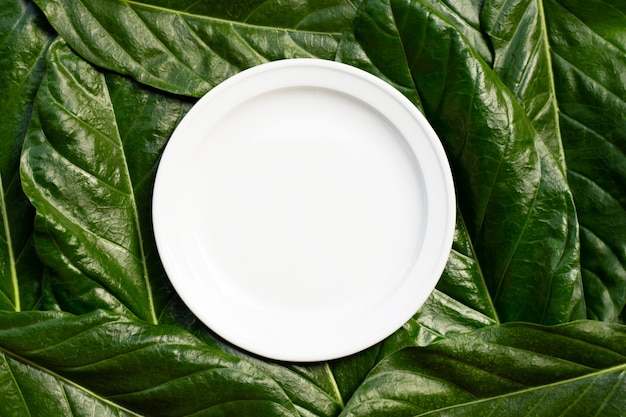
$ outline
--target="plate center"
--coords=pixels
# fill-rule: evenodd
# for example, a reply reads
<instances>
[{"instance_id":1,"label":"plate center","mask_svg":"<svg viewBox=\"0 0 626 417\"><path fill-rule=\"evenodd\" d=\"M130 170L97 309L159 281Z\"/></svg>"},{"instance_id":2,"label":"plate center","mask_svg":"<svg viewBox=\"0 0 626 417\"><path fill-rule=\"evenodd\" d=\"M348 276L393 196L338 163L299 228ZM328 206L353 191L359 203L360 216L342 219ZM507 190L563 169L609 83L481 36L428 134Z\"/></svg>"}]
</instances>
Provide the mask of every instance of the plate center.
<instances>
[{"instance_id":1,"label":"plate center","mask_svg":"<svg viewBox=\"0 0 626 417\"><path fill-rule=\"evenodd\" d=\"M421 175L407 146L385 118L369 106L332 90L304 88L278 90L255 97L238 106L216 122L202 148L195 156L200 172L191 174L200 195L195 209L198 222L194 232L214 282L226 293L244 303L281 311L336 309L347 303L371 303L401 283L418 256L423 228L419 220L425 218Z\"/></svg>"}]
</instances>

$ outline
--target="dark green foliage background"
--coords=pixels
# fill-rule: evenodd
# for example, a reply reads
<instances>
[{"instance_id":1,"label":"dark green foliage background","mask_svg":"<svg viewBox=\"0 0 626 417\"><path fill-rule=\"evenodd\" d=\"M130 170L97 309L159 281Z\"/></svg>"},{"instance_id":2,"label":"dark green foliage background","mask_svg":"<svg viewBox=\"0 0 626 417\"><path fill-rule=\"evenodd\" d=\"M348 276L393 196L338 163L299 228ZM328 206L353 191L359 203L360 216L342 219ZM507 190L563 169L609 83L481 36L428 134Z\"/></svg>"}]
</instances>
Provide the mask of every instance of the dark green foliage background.
<instances>
[{"instance_id":1,"label":"dark green foliage background","mask_svg":"<svg viewBox=\"0 0 626 417\"><path fill-rule=\"evenodd\" d=\"M0 416L131 416L455 416L494 415L510 416L623 415L626 405L626 327L623 323L626 292L626 7L622 1L540 0L284 0L202 1L136 0L0 0ZM199 96L237 72L268 61L299 57L336 60L364 69L394 85L422 111L441 137L454 173L458 202L458 217L453 247L439 284L422 309L390 338L356 355L325 363L277 363L247 354L217 338L188 312L171 287L156 253L150 216L152 187L159 158L174 128Z\"/></svg>"}]
</instances>

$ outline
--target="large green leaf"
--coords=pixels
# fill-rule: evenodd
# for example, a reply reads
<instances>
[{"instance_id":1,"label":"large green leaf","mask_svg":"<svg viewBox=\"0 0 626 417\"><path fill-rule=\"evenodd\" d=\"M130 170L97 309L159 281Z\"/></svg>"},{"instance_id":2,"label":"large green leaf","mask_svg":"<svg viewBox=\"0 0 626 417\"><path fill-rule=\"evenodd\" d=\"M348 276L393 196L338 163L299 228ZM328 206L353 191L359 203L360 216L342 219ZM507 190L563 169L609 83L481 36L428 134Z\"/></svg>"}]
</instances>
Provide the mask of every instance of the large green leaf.
<instances>
[{"instance_id":1,"label":"large green leaf","mask_svg":"<svg viewBox=\"0 0 626 417\"><path fill-rule=\"evenodd\" d=\"M103 2L99 0L35 0L54 27L67 42L83 56L97 65L130 75L142 82L171 92L199 96L215 85L242 69L271 60L298 57L316 57L334 59L338 36L350 21L355 11L353 4L346 0L302 1L246 1L233 3L211 2L136 1L116 0Z\"/></svg>"},{"instance_id":2,"label":"large green leaf","mask_svg":"<svg viewBox=\"0 0 626 417\"><path fill-rule=\"evenodd\" d=\"M407 348L388 357L377 365L351 399L342 415L351 417L378 415L392 416L441 415L504 415L508 416L551 415L589 415L620 416L626 403L626 327L585 321L550 328L525 324L511 324L488 328L422 348Z\"/></svg>"},{"instance_id":3,"label":"large green leaf","mask_svg":"<svg viewBox=\"0 0 626 417\"><path fill-rule=\"evenodd\" d=\"M32 207L22 192L19 176L19 159L30 116L36 90L42 77L45 51L54 35L42 15L33 4L22 1L13 1L3 5L0 14L0 178L0 309L21 311L31 309L38 304L41 278L41 267L36 257L31 237L33 232L32 221L34 214Z\"/></svg>"},{"instance_id":4,"label":"large green leaf","mask_svg":"<svg viewBox=\"0 0 626 417\"><path fill-rule=\"evenodd\" d=\"M142 2L154 7L184 13L211 17L216 19L229 20L258 26L281 27L289 29L308 30L319 32L341 32L351 20L354 14L356 0L318 0L314 1L274 0L246 0L234 2L226 2L218 0L205 0L200 2L196 0L152 0Z\"/></svg>"},{"instance_id":5,"label":"large green leaf","mask_svg":"<svg viewBox=\"0 0 626 417\"><path fill-rule=\"evenodd\" d=\"M489 36L494 49L495 58L493 68L497 75L512 92L525 109L540 138L546 145L565 172L565 161L558 119L558 107L551 64L550 51L543 0L486 0L482 14L485 29Z\"/></svg>"},{"instance_id":6,"label":"large green leaf","mask_svg":"<svg viewBox=\"0 0 626 417\"><path fill-rule=\"evenodd\" d=\"M581 227L581 259L589 317L611 321L616 320L626 305L626 68L626 11L622 2L610 2L554 1L545 1L548 30L560 117L560 121L570 184L573 191Z\"/></svg>"},{"instance_id":7,"label":"large green leaf","mask_svg":"<svg viewBox=\"0 0 626 417\"><path fill-rule=\"evenodd\" d=\"M383 415L475 415L487 411L503 415L607 414L624 408L624 328L588 322L553 328L517 324L499 327L498 322L520 319L549 323L584 317L578 262L578 232L559 141L562 133L568 163L595 155L583 165L589 178L611 183L609 195L621 202L624 112L598 85L623 98L623 44L618 1L612 13L585 13L572 2L465 2L460 0L400 1L263 1L56 1L36 0L51 22L82 59L61 42L53 44L22 161L25 189L37 209L37 248L47 268L44 308L71 311L81 316L58 313L12 313L0 317L0 339L3 382L18 373L23 379L0 387L0 397L14 398L21 390L29 394L15 406L39 409L38 399L67 405L58 387L72 387L82 404L124 413L125 406L150 415L183 415L197 410L199 415L295 415L308 416ZM389 339L359 354L329 363L284 364L253 357L225 343L201 326L170 291L154 249L149 216L153 170L168 135L190 104L89 65L83 59L167 91L197 96L237 71L264 61L297 56L337 59L363 68L394 84L429 117L445 142L456 176L460 210L453 250L439 285L422 309ZM582 223L585 298L603 300L589 309L592 315L615 318L623 304L623 240L618 233L601 238L613 251L585 252L587 225L602 222L604 232L621 229L621 204L577 185L571 168L568 172L581 213L596 213ZM604 54L598 69L592 60L576 66L561 64L559 56L579 60L594 53ZM567 121L586 111L595 135ZM593 84L579 74L603 72ZM590 42L585 24L604 41ZM602 271L595 286L588 271ZM176 323L176 327L150 325L146 322ZM516 13L498 13L510 6ZM30 110L19 113L28 121ZM89 414L76 407L75 415Z\"/></svg>"},{"instance_id":8,"label":"large green leaf","mask_svg":"<svg viewBox=\"0 0 626 417\"><path fill-rule=\"evenodd\" d=\"M204 415L273 416L310 416L337 415L343 407L340 403L332 410L294 405L277 383L249 363L215 349L177 327L147 324L114 314L96 311L78 317L64 313L44 312L12 313L0 312L0 376L11 383L0 386L2 395L17 401L0 405L17 415L26 408L34 415L47 415L39 400L49 399L58 408L70 405L75 415L89 415L84 410L88 407L117 410L122 414L128 409L150 416ZM570 415L620 415L625 402L626 349L626 326L582 321L555 327L521 324L495 326L419 348L406 348L386 357L376 365L353 395L346 397L342 416L412 416L425 413L441 413L445 415L469 415L482 407L501 415L554 415L555 410ZM294 372L304 379L315 379L309 369L293 366Z\"/></svg>"},{"instance_id":9,"label":"large green leaf","mask_svg":"<svg viewBox=\"0 0 626 417\"><path fill-rule=\"evenodd\" d=\"M26 362L7 353L0 349L0 379L1 385L0 393L3 400L0 404L0 414L5 417L40 416L59 415L71 417L93 415L105 417L114 416L136 416L136 414L103 398L84 388L42 367Z\"/></svg>"},{"instance_id":10,"label":"large green leaf","mask_svg":"<svg viewBox=\"0 0 626 417\"><path fill-rule=\"evenodd\" d=\"M116 76L105 76L80 59L60 40L50 46L47 71L37 97L37 105L25 144L22 160L22 175L25 191L36 209L37 250L43 262L50 269L47 297L48 305L77 313L88 312L98 308L130 313L149 322L157 323L171 295L159 262L152 236L150 209L150 198L156 165L164 144L188 105L178 100L140 90L129 81Z\"/></svg>"},{"instance_id":11,"label":"large green leaf","mask_svg":"<svg viewBox=\"0 0 626 417\"><path fill-rule=\"evenodd\" d=\"M78 317L64 313L42 312L12 313L0 312L0 379L9 383L0 385L0 395L4 398L13 398L15 402L0 401L0 410L5 410L12 416L35 415L39 416L58 415L127 415L125 408L150 416L177 416L188 415L219 416L228 415L247 416L298 416L295 408L275 382L246 362L210 347L188 333L174 326L152 325L102 311L95 311Z\"/></svg>"},{"instance_id":12,"label":"large green leaf","mask_svg":"<svg viewBox=\"0 0 626 417\"><path fill-rule=\"evenodd\" d=\"M558 168L564 173L566 172L556 96L545 13L542 0L499 1L501 0L486 1L483 13L485 25L495 50L494 71L515 96L526 111L537 134L537 140L541 140L552 156L545 156L542 162L542 171L547 175L559 175L553 172ZM565 210L567 226L563 240L578 253L579 231L577 214L573 204L573 197L567 195L565 203ZM579 270L565 261L554 270L554 281L572 280L579 275ZM533 230L538 235L549 232L549 228Z\"/></svg>"},{"instance_id":13,"label":"large green leaf","mask_svg":"<svg viewBox=\"0 0 626 417\"><path fill-rule=\"evenodd\" d=\"M568 173L581 225L581 259L588 313L590 317L611 321L616 319L626 303L626 242L623 238L626 225L626 212L624 208L626 160L622 155L626 140L624 120L626 109L624 82L616 75L626 71L626 18L624 13L603 2L521 0L517 1L487 1L483 12L487 29L496 51L495 71L524 106L545 143L565 168L564 146L566 151Z\"/></svg>"},{"instance_id":14,"label":"large green leaf","mask_svg":"<svg viewBox=\"0 0 626 417\"><path fill-rule=\"evenodd\" d=\"M580 274L577 224L571 194L563 171L536 131L525 111L473 46L451 20L429 1L409 2L372 0L364 3L355 21L355 47L343 48L340 58L352 63L352 56L369 56L371 62L388 61L390 56L382 60L379 39L389 39L405 55L393 57L394 63L385 62L388 68L407 66L427 117L438 132L447 150L454 171L460 208L494 304L502 321L523 320L544 323L557 323L585 317L583 292Z\"/></svg>"}]
</instances>

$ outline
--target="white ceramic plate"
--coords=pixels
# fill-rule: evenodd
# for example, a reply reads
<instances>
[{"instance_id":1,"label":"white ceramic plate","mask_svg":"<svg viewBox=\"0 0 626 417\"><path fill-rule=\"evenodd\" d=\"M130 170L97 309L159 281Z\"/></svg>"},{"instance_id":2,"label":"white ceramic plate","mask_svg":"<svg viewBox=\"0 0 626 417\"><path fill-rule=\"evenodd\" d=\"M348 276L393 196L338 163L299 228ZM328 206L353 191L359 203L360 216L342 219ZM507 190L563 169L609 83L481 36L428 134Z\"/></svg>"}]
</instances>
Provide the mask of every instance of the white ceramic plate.
<instances>
[{"instance_id":1,"label":"white ceramic plate","mask_svg":"<svg viewBox=\"0 0 626 417\"><path fill-rule=\"evenodd\" d=\"M421 306L436 285L450 251L455 221L455 201L450 167L438 138L414 105L390 85L365 72L340 63L313 59L296 59L267 63L239 73L207 93L185 116L168 143L158 169L153 200L153 219L158 250L173 286L193 313L217 334L241 348L269 358L291 361L327 360L352 354L379 342L403 325Z\"/></svg>"}]
</instances>

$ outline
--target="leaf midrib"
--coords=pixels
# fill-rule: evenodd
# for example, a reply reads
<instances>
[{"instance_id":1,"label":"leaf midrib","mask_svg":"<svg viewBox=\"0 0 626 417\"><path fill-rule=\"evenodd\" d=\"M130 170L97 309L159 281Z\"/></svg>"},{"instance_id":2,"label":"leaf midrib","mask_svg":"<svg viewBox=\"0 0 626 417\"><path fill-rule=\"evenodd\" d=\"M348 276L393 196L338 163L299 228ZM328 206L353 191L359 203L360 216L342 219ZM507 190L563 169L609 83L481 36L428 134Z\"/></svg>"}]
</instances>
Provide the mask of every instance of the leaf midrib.
<instances>
[{"instance_id":1,"label":"leaf midrib","mask_svg":"<svg viewBox=\"0 0 626 417\"><path fill-rule=\"evenodd\" d=\"M133 183L126 155L126 152L113 107L112 100L103 75L102 78L102 83L105 87L103 90L104 97L98 102L105 107L109 107L111 114L111 119L115 126L114 138L106 133L91 125L84 120L78 117L55 98L54 102L79 123L96 131L120 150L120 165L122 168L123 177L127 180L127 192L125 193L120 188L112 186L92 173L74 164L76 166L84 172L97 179L101 183L113 188L117 192L127 194L133 219L133 223L139 248L139 257L133 256L141 263L142 276L146 292L149 314L150 316L145 318L153 324L158 324L158 320L148 270L144 240L139 219L139 215ZM87 227L82 229L102 239L102 236L97 235ZM66 76L68 72L64 66L60 66L59 70ZM74 78L72 78L75 84L82 87L81 83ZM111 242L117 246L123 248L118 242ZM57 151L66 161L71 162ZM90 95L92 94L83 88L84 91ZM48 146L51 146L51 142L47 141ZM129 253L133 253L127 249L124 248ZM57 206L53 208L59 210Z\"/></svg>"},{"instance_id":2,"label":"leaf midrib","mask_svg":"<svg viewBox=\"0 0 626 417\"><path fill-rule=\"evenodd\" d=\"M472 405L490 402L499 399L503 400L507 398L511 398L521 394L555 388L587 379L593 379L605 375L618 372L626 373L626 364L623 364L604 369L598 371L552 383L515 391L509 393L491 397L483 398L473 401L444 407L421 414L420 417L424 416L437 415L443 411L450 411Z\"/></svg>"},{"instance_id":3,"label":"leaf midrib","mask_svg":"<svg viewBox=\"0 0 626 417\"><path fill-rule=\"evenodd\" d=\"M135 191L126 155L126 150L123 143L122 136L117 123L114 123L121 152L121 158L124 175L128 181L128 189L130 204L133 215L133 223L135 227L139 248L140 259L142 268L142 273L148 299L148 306L150 314L150 319L152 324L158 324L158 320L152 288L149 275L144 241L141 225L139 219L139 213L136 200ZM111 111L113 107L108 87L104 89L107 101L111 106ZM114 110L112 111L114 119L117 120ZM106 80L103 84L106 85Z\"/></svg>"},{"instance_id":4,"label":"leaf midrib","mask_svg":"<svg viewBox=\"0 0 626 417\"><path fill-rule=\"evenodd\" d=\"M327 361L324 365L325 372L327 373L330 382L332 386L332 393L336 396L334 400L338 400L341 409L345 408L345 402L342 396L336 379L332 371L328 362ZM333 398L330 395L329 398Z\"/></svg>"},{"instance_id":5,"label":"leaf midrib","mask_svg":"<svg viewBox=\"0 0 626 417\"><path fill-rule=\"evenodd\" d=\"M15 375L12 368L7 360L6 355L3 355L0 359L1 360L3 361L7 368L10 372L10 377L13 382L18 389L19 394L21 401L24 405L24 407L28 413L29 416L31 416L30 410L26 404L26 400L25 399L22 391L15 377Z\"/></svg>"},{"instance_id":6,"label":"leaf midrib","mask_svg":"<svg viewBox=\"0 0 626 417\"><path fill-rule=\"evenodd\" d=\"M265 25L251 24L251 23L225 19L212 16L208 16L190 13L185 11L177 10L143 3L133 0L117 0L122 4L126 3L130 9L141 8L162 11L160 12L179 15L182 18L187 17L220 23L232 26L239 26L262 30L268 30L303 33L321 35L326 35L339 36L343 34L340 32L326 32L307 30L302 30L295 28L269 26ZM350 1L350 5L354 6Z\"/></svg>"},{"instance_id":7,"label":"leaf midrib","mask_svg":"<svg viewBox=\"0 0 626 417\"><path fill-rule=\"evenodd\" d=\"M4 229L6 242L10 276L13 289L13 298L14 310L17 312L21 311L21 303L19 293L19 287L14 252L6 203L2 174L0 172L0 216L1 214Z\"/></svg>"},{"instance_id":8,"label":"leaf midrib","mask_svg":"<svg viewBox=\"0 0 626 417\"><path fill-rule=\"evenodd\" d=\"M41 372L48 374L57 380L66 384L70 385L94 398L110 406L115 409L118 409L132 416L142 417L141 415L134 412L119 405L73 381L37 363L23 357L0 346L0 354L10 357L17 361L34 368Z\"/></svg>"},{"instance_id":9,"label":"leaf midrib","mask_svg":"<svg viewBox=\"0 0 626 417\"><path fill-rule=\"evenodd\" d=\"M547 24L547 20L543 3L545 0L537 0L538 8L538 15L539 23L541 28L540 33L541 41L545 47L541 50L547 63L549 84L550 88L550 95L553 99L548 101L553 108L555 116L555 130L554 134L558 137L556 141L559 146L558 155L554 155L550 144L546 143L542 134L540 138L544 143L548 150L554 157L557 162L557 165L565 177L567 170L564 153L559 117L560 110L558 105L555 82L555 77L552 60L552 50L549 39Z\"/></svg>"}]
</instances>

